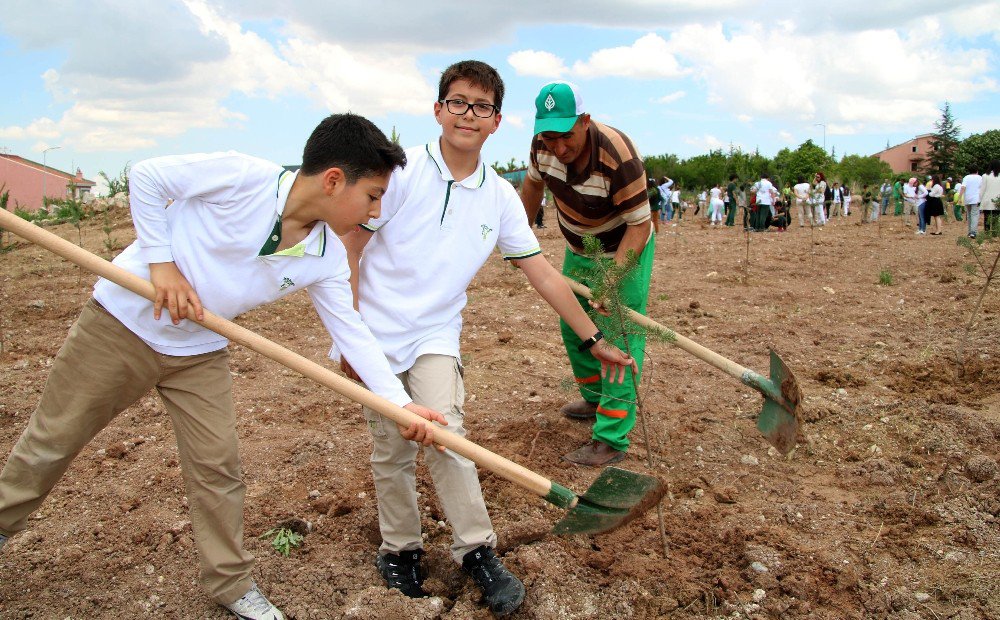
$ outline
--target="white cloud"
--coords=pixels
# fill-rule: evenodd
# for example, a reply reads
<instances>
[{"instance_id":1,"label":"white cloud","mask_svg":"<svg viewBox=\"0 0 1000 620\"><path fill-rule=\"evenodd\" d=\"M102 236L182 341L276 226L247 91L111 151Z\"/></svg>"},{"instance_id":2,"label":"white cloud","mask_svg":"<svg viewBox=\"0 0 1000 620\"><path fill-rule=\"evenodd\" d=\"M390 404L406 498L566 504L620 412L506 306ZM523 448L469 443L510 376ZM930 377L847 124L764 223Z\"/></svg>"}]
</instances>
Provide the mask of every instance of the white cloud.
<instances>
[{"instance_id":1,"label":"white cloud","mask_svg":"<svg viewBox=\"0 0 1000 620\"><path fill-rule=\"evenodd\" d=\"M70 104L59 119L38 118L26 125L0 128L0 139L41 138L57 140L82 152L130 150L154 146L159 138L176 136L194 130L238 125L247 117L227 107L226 101L236 94L258 97L300 96L313 99L319 108L335 112L353 110L376 116L392 112L426 114L436 94L416 66L415 57L383 51L356 52L335 44L294 38L283 40L276 46L222 14L205 0L163 3L169 10L159 13L142 9L151 17L137 18L137 25L117 31L115 19L108 17L125 4L118 0L104 0L106 23L97 20L86 37L68 36L71 53L63 68L46 70L42 81L55 100ZM13 30L22 40L41 46L41 37L30 19L21 19ZM95 46L105 50L87 59ZM107 57L107 49L115 49L114 61ZM112 67L98 66L111 61Z\"/></svg>"},{"instance_id":2,"label":"white cloud","mask_svg":"<svg viewBox=\"0 0 1000 620\"><path fill-rule=\"evenodd\" d=\"M661 97L654 100L655 103L664 104L668 104L677 101L685 96L686 92L682 90L678 90Z\"/></svg>"},{"instance_id":3,"label":"white cloud","mask_svg":"<svg viewBox=\"0 0 1000 620\"><path fill-rule=\"evenodd\" d=\"M532 50L521 50L508 55L507 61L515 70L518 75L548 78L557 78L569 71L561 58L549 52Z\"/></svg>"},{"instance_id":4,"label":"white cloud","mask_svg":"<svg viewBox=\"0 0 1000 620\"><path fill-rule=\"evenodd\" d=\"M503 114L502 119L503 123L508 124L512 126L517 129L523 129L525 126L525 121L524 117L519 115L513 114Z\"/></svg>"},{"instance_id":5,"label":"white cloud","mask_svg":"<svg viewBox=\"0 0 1000 620\"><path fill-rule=\"evenodd\" d=\"M573 66L573 73L582 78L593 78L610 76L643 79L664 79L680 77L685 73L663 38L656 34L650 33L638 39L633 45L602 49L593 53L587 61L577 61Z\"/></svg>"},{"instance_id":6,"label":"white cloud","mask_svg":"<svg viewBox=\"0 0 1000 620\"><path fill-rule=\"evenodd\" d=\"M739 115L789 119L805 123L823 121L843 132L860 132L872 126L887 128L930 123L937 117L940 100L966 101L981 93L997 90L986 50L964 49L945 45L937 18L926 18L914 30L901 34L894 30L871 30L857 33L801 32L786 24L777 30L752 22L728 33L721 24L684 26L673 33L667 48L678 56L684 66L690 68L707 89L709 102Z\"/></svg>"},{"instance_id":7,"label":"white cloud","mask_svg":"<svg viewBox=\"0 0 1000 620\"><path fill-rule=\"evenodd\" d=\"M794 137L791 133L786 130L779 130L778 135L779 139L783 142L788 143L794 143Z\"/></svg>"},{"instance_id":8,"label":"white cloud","mask_svg":"<svg viewBox=\"0 0 1000 620\"><path fill-rule=\"evenodd\" d=\"M704 136L694 137L686 136L682 138L683 142L696 148L701 151L706 151L721 149L728 149L729 145L723 142L714 136L709 134L702 135Z\"/></svg>"},{"instance_id":9,"label":"white cloud","mask_svg":"<svg viewBox=\"0 0 1000 620\"><path fill-rule=\"evenodd\" d=\"M752 121L753 117L747 114L738 114L737 116L737 120L742 123L748 123Z\"/></svg>"}]
</instances>

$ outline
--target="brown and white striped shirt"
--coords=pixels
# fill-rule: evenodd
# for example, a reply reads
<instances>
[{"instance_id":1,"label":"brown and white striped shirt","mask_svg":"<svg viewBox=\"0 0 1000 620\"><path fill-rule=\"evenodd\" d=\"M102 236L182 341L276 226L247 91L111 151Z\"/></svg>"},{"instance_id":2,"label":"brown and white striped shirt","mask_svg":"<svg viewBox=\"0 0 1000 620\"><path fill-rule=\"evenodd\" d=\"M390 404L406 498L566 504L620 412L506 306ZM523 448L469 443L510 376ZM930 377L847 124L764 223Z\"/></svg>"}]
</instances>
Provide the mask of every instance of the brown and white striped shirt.
<instances>
[{"instance_id":1,"label":"brown and white striped shirt","mask_svg":"<svg viewBox=\"0 0 1000 620\"><path fill-rule=\"evenodd\" d=\"M560 229L573 251L583 253L582 237L588 234L596 236L609 254L616 251L629 224L640 224L650 219L650 207L647 196L647 179L641 156L628 137L618 130L592 120L588 129L588 137L591 153L586 169L577 174L559 161L538 136L533 140L527 173L532 179L543 181L552 193L556 204Z\"/></svg>"}]
</instances>

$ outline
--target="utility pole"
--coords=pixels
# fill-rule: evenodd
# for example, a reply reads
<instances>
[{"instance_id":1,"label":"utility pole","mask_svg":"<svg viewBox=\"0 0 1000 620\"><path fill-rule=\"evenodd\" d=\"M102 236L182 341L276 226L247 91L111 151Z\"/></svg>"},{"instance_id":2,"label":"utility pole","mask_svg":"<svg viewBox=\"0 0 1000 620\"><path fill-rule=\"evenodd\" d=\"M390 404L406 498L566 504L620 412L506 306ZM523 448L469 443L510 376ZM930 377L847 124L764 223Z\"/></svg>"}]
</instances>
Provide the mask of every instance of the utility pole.
<instances>
[{"instance_id":1,"label":"utility pole","mask_svg":"<svg viewBox=\"0 0 1000 620\"><path fill-rule=\"evenodd\" d=\"M47 167L47 152L51 150L61 149L61 146L54 146L46 148L42 151L43 155L43 170L42 197L42 208L46 208L46 184L48 172Z\"/></svg>"},{"instance_id":2,"label":"utility pole","mask_svg":"<svg viewBox=\"0 0 1000 620\"><path fill-rule=\"evenodd\" d=\"M826 124L824 123L817 123L812 126L821 126L823 129L823 149L825 153L826 151Z\"/></svg>"}]
</instances>

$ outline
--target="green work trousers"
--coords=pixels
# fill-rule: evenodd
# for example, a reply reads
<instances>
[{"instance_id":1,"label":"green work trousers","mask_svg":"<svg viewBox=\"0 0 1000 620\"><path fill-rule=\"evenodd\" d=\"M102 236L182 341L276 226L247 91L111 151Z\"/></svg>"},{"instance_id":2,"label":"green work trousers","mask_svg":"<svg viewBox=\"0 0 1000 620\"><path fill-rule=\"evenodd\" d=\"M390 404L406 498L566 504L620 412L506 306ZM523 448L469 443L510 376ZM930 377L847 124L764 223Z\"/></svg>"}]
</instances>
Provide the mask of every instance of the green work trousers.
<instances>
[{"instance_id":1,"label":"green work trousers","mask_svg":"<svg viewBox=\"0 0 1000 620\"><path fill-rule=\"evenodd\" d=\"M561 333L581 396L586 400L597 405L597 414L591 438L605 443L616 450L626 451L629 445L628 434L635 425L637 388L641 380L641 373L646 343L645 335L632 334L628 336L628 349L639 367L639 375L634 375L630 369L623 383L612 383L601 377L601 363L588 351L581 352L578 348L582 341L564 321L560 321ZM625 305L641 314L645 315L655 248L655 238L651 237L639 258L639 262L632 272L621 284L619 292ZM586 278L580 278L578 274L589 272L595 265L592 259L574 253L567 248L563 268L563 274L578 280L586 286L592 285ZM626 347L622 337L607 333L604 337L624 351ZM586 311L590 309L588 301L577 295L577 300Z\"/></svg>"}]
</instances>

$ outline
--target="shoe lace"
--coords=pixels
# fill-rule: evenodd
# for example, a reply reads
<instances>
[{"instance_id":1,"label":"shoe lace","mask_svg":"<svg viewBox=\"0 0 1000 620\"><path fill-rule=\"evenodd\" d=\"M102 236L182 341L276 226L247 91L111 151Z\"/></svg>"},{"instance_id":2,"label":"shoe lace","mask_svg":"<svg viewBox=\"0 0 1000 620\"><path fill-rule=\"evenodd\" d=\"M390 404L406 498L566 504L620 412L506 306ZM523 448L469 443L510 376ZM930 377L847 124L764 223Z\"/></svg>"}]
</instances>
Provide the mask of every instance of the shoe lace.
<instances>
[{"instance_id":1,"label":"shoe lace","mask_svg":"<svg viewBox=\"0 0 1000 620\"><path fill-rule=\"evenodd\" d=\"M272 607L270 602L259 590L256 586L252 586L251 588L238 602L249 607L254 611L264 613L269 611Z\"/></svg>"},{"instance_id":2,"label":"shoe lace","mask_svg":"<svg viewBox=\"0 0 1000 620\"><path fill-rule=\"evenodd\" d=\"M480 563L472 567L472 573L476 580L483 585L491 584L499 578L505 571L501 562L497 556L491 553L484 552Z\"/></svg>"}]
</instances>

